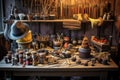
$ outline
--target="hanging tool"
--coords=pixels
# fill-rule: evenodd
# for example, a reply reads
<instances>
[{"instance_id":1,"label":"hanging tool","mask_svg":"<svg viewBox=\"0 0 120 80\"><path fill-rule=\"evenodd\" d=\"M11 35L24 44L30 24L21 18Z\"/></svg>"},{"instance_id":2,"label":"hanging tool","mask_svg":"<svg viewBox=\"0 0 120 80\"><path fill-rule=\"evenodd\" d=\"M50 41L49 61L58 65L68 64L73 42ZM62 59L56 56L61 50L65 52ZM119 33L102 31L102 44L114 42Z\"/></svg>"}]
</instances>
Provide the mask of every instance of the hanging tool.
<instances>
[{"instance_id":1,"label":"hanging tool","mask_svg":"<svg viewBox=\"0 0 120 80\"><path fill-rule=\"evenodd\" d=\"M30 8L31 8L31 12L33 12L33 9L32 11L33 7L33 1L35 0L32 0Z\"/></svg>"},{"instance_id":2,"label":"hanging tool","mask_svg":"<svg viewBox=\"0 0 120 80\"><path fill-rule=\"evenodd\" d=\"M23 8L24 6L24 0L21 0L21 4Z\"/></svg>"}]
</instances>

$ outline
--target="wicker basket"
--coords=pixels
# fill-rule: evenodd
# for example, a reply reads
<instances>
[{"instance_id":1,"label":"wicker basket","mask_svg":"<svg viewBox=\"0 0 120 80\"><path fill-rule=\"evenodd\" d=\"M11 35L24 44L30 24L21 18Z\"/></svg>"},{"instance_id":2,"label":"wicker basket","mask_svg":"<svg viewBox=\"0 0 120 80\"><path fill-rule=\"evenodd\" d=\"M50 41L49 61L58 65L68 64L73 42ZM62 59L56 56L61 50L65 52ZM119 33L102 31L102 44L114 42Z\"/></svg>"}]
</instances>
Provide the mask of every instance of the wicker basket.
<instances>
[{"instance_id":1,"label":"wicker basket","mask_svg":"<svg viewBox=\"0 0 120 80\"><path fill-rule=\"evenodd\" d=\"M18 43L18 47L22 49L29 49L30 47L31 42L29 43Z\"/></svg>"}]
</instances>

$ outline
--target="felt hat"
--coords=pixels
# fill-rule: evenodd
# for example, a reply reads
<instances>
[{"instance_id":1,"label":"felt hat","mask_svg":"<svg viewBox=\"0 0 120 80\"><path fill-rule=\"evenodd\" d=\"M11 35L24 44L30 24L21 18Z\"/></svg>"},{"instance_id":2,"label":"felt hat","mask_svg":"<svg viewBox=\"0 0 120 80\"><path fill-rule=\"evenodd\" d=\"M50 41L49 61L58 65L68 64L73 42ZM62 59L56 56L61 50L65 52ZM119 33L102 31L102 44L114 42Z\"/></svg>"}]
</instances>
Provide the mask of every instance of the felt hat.
<instances>
[{"instance_id":1,"label":"felt hat","mask_svg":"<svg viewBox=\"0 0 120 80\"><path fill-rule=\"evenodd\" d=\"M29 25L25 23L23 23L20 21L16 21L18 20L14 21L12 25L11 24L11 29L9 30L9 34L8 35L10 39L15 40L22 38L28 33L29 29Z\"/></svg>"}]
</instances>

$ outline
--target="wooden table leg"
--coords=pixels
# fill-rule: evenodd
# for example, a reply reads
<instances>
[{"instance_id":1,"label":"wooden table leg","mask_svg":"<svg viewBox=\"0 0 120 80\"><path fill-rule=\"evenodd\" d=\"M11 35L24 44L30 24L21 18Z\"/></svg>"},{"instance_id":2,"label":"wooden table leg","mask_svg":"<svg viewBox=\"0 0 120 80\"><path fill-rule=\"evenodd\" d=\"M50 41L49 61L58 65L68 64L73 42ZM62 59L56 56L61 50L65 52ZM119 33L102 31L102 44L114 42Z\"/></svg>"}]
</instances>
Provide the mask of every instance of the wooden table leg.
<instances>
[{"instance_id":1,"label":"wooden table leg","mask_svg":"<svg viewBox=\"0 0 120 80\"><path fill-rule=\"evenodd\" d=\"M107 80L108 74L108 72L101 72L100 76L100 80Z\"/></svg>"},{"instance_id":2,"label":"wooden table leg","mask_svg":"<svg viewBox=\"0 0 120 80\"><path fill-rule=\"evenodd\" d=\"M5 70L4 75L4 80L13 80L13 77L12 72L6 72Z\"/></svg>"}]
</instances>

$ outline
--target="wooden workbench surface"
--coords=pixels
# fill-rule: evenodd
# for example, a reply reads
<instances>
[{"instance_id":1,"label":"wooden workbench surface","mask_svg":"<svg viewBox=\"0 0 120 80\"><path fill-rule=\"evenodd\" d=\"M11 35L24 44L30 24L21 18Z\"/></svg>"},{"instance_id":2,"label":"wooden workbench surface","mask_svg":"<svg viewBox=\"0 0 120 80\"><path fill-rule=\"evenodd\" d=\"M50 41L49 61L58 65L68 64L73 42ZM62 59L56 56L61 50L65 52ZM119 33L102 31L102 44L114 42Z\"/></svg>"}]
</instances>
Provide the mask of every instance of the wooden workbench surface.
<instances>
[{"instance_id":1,"label":"wooden workbench surface","mask_svg":"<svg viewBox=\"0 0 120 80\"><path fill-rule=\"evenodd\" d=\"M114 62L112 59L109 63L109 65L104 65L97 62L96 62L95 66L91 66L91 62L88 62L88 66L80 65L82 64L77 64L74 62L73 62L69 59L63 59L59 60L59 63L55 64L38 64L37 66L33 66L31 65L27 66L27 64L24 68L22 65L16 65L12 66L11 62L10 64L7 64L3 61L0 62L0 70L5 70L3 69L10 70L20 69L24 69L28 70L26 69L30 70L28 69L45 70L49 69L58 70L64 70L62 71L66 70L70 70L68 69L72 70L70 69L75 70L110 70L111 71L115 69L115 70L119 68L118 67ZM86 60L82 59L81 60L83 64ZM68 65L67 60L69 60L71 64L69 64Z\"/></svg>"}]
</instances>

